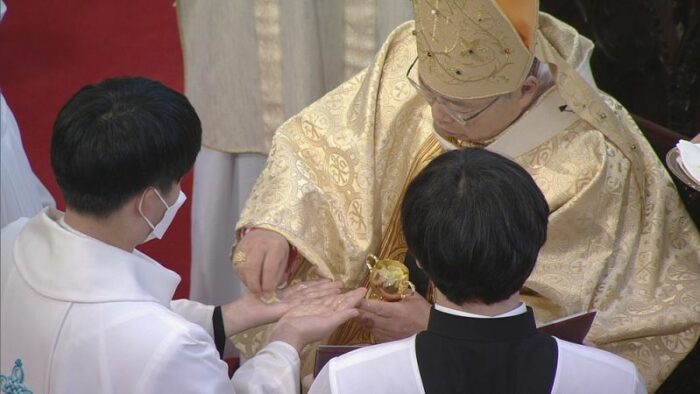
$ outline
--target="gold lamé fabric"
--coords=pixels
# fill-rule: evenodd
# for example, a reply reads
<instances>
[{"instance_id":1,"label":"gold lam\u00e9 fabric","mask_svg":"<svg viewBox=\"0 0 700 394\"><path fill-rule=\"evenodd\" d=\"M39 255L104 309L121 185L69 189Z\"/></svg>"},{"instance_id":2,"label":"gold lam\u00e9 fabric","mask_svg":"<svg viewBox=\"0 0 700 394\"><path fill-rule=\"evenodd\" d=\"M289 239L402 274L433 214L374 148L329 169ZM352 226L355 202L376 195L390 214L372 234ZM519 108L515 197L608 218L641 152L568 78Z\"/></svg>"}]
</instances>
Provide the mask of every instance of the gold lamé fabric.
<instances>
[{"instance_id":1,"label":"gold lam\u00e9 fabric","mask_svg":"<svg viewBox=\"0 0 700 394\"><path fill-rule=\"evenodd\" d=\"M581 116L547 141L515 158L534 178L546 196L551 210L548 237L522 298L533 307L540 322L586 310L599 310L588 339L602 348L633 361L645 379L648 389L652 392L694 345L700 334L700 237L684 208L667 173L623 107L610 98L596 95L566 74L558 87ZM434 144L430 109L405 80L406 70L417 54L412 22L395 29L368 68L283 124L275 135L267 165L257 182L236 228L255 226L273 230L285 236L306 259L294 279L324 276L343 281L348 288L360 284L366 275L365 258L370 253L397 259L404 246L393 215L410 175ZM548 49L577 69L576 61L585 61L575 31L543 13L539 34L551 44ZM260 327L232 338L244 355L253 355L267 339L268 327ZM396 240L393 251L378 253L389 238ZM314 355L307 351L302 356L307 367Z\"/></svg>"}]
</instances>

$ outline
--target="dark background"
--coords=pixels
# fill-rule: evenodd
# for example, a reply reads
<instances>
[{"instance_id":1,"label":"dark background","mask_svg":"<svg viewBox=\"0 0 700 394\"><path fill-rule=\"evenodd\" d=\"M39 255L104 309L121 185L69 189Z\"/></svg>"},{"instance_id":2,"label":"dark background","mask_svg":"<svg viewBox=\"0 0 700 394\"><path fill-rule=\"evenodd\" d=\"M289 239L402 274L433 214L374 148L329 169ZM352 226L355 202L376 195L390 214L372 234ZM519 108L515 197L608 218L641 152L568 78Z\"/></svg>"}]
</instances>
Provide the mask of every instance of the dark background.
<instances>
[{"instance_id":1,"label":"dark background","mask_svg":"<svg viewBox=\"0 0 700 394\"><path fill-rule=\"evenodd\" d=\"M631 112L688 137L692 137L700 132L700 0L541 0L540 10L551 14L573 26L581 33L595 42L596 48L591 60L592 71L599 88L616 98Z\"/></svg>"}]
</instances>

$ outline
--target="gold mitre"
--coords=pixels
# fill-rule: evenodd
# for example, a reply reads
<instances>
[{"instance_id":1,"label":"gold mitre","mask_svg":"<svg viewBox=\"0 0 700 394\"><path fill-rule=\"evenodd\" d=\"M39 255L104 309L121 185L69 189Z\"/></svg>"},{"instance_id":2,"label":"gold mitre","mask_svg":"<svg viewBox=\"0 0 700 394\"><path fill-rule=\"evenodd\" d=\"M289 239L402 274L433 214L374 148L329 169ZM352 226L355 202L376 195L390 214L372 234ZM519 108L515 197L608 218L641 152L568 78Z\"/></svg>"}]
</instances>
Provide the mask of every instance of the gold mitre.
<instances>
[{"instance_id":1,"label":"gold mitre","mask_svg":"<svg viewBox=\"0 0 700 394\"><path fill-rule=\"evenodd\" d=\"M447 97L459 99L469 99L482 98L512 92L521 86L529 71L533 61L538 15L539 2L535 0L413 0L415 19L415 31L418 53L418 70L420 77L430 88Z\"/></svg>"}]
</instances>

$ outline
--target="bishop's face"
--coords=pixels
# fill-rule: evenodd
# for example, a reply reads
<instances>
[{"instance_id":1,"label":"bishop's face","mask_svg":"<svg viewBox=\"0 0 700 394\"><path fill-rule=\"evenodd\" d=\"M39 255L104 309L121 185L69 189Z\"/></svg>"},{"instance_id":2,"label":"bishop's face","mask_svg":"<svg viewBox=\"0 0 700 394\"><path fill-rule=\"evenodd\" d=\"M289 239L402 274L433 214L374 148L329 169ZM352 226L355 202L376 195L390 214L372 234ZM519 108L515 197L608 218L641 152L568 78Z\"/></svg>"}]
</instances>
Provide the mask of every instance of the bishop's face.
<instances>
[{"instance_id":1,"label":"bishop's face","mask_svg":"<svg viewBox=\"0 0 700 394\"><path fill-rule=\"evenodd\" d=\"M534 97L530 93L535 90L524 87L511 93L494 97L480 99L460 100L451 99L441 95L425 84L421 82L422 87L425 91L423 95L431 106L434 127L437 133L446 138L455 138L475 142L488 140L497 136L518 118L527 108Z\"/></svg>"},{"instance_id":2,"label":"bishop's face","mask_svg":"<svg viewBox=\"0 0 700 394\"><path fill-rule=\"evenodd\" d=\"M406 78L411 84L425 99L431 107L434 128L439 135L446 138L454 138L474 142L484 142L497 136L516 120L529 106L536 97L539 86L539 79L531 74L524 80L520 88L510 93L491 97L475 99L455 99L443 95L424 82L417 73L411 73L418 59L416 58L406 72Z\"/></svg>"}]
</instances>

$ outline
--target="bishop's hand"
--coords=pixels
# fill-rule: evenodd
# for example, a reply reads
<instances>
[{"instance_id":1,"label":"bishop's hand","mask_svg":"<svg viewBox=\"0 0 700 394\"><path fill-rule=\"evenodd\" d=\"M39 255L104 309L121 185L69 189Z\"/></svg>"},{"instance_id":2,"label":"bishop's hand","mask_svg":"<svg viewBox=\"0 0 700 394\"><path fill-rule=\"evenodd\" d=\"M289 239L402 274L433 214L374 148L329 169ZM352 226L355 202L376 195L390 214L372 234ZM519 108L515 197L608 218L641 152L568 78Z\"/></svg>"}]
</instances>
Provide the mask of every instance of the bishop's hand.
<instances>
[{"instance_id":1,"label":"bishop's hand","mask_svg":"<svg viewBox=\"0 0 700 394\"><path fill-rule=\"evenodd\" d=\"M416 293L407 297L402 300L397 302L390 302L368 299L363 299L360 305L360 314L358 321L364 326L371 331L377 343L390 341L408 337L426 329L428 321L431 305L423 297Z\"/></svg>"},{"instance_id":2,"label":"bishop's hand","mask_svg":"<svg viewBox=\"0 0 700 394\"><path fill-rule=\"evenodd\" d=\"M243 236L236 246L232 253L232 262L242 281L251 293L265 300L274 300L278 286L286 280L285 273L289 257L290 246L287 240L281 235L273 231L262 229L254 229Z\"/></svg>"}]
</instances>

